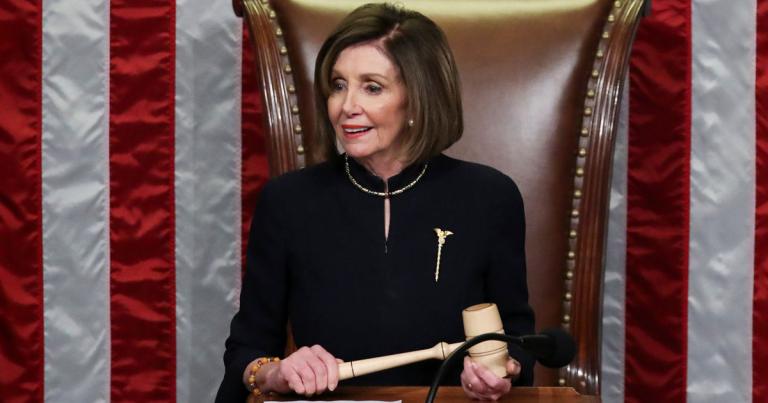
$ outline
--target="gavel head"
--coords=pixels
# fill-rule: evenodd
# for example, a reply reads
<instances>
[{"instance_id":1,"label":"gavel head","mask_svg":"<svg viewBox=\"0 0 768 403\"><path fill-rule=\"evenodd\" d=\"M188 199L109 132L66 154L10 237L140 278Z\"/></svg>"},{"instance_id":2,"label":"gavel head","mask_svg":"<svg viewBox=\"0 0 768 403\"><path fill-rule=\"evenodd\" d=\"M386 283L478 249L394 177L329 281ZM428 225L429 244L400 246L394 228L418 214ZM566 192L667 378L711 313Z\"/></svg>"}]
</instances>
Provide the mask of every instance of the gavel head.
<instances>
[{"instance_id":1,"label":"gavel head","mask_svg":"<svg viewBox=\"0 0 768 403\"><path fill-rule=\"evenodd\" d=\"M487 333L496 333L503 334L504 330L497 306L491 302L471 306L463 310L462 314L465 334L467 340L476 336ZM487 367L499 377L507 377L506 364L508 357L507 343L502 341L491 340L477 344L469 349L469 354L472 360Z\"/></svg>"}]
</instances>

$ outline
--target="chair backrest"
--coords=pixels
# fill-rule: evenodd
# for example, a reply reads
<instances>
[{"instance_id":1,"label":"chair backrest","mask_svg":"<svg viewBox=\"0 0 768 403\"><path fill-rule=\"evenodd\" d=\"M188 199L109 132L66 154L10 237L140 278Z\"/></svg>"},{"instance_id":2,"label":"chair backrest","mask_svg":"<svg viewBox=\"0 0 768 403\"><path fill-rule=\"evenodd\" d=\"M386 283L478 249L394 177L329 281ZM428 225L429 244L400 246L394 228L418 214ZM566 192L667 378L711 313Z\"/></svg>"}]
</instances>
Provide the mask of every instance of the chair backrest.
<instances>
[{"instance_id":1,"label":"chair backrest","mask_svg":"<svg viewBox=\"0 0 768 403\"><path fill-rule=\"evenodd\" d=\"M529 290L539 329L562 326L574 336L578 348L576 360L559 372L536 367L536 385L570 385L582 393L599 394L602 287L607 214L611 167L620 96L628 64L629 51L644 0L554 0L460 1L410 0L401 3L434 19L445 31L456 58L462 82L465 122L464 138L447 152L451 155L491 165L511 176L519 184L526 207ZM272 173L276 175L316 162L311 151L314 115L312 87L315 56L325 38L346 13L365 1L341 0L234 0L236 12L245 13L255 48L266 114Z\"/></svg>"}]
</instances>

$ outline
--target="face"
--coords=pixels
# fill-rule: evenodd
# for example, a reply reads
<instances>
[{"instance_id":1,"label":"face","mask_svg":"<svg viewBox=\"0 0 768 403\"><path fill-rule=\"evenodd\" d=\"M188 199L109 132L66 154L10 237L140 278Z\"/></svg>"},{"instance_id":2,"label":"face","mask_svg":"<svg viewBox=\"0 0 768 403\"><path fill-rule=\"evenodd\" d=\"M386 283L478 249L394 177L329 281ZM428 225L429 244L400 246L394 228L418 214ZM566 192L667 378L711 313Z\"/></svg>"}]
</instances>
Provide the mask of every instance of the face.
<instances>
[{"instance_id":1,"label":"face","mask_svg":"<svg viewBox=\"0 0 768 403\"><path fill-rule=\"evenodd\" d=\"M339 55L332 71L331 93L327 101L328 114L338 140L348 155L369 166L395 163L402 160L402 133L406 119L406 90L397 68L381 50L371 44L363 44L344 49Z\"/></svg>"}]
</instances>

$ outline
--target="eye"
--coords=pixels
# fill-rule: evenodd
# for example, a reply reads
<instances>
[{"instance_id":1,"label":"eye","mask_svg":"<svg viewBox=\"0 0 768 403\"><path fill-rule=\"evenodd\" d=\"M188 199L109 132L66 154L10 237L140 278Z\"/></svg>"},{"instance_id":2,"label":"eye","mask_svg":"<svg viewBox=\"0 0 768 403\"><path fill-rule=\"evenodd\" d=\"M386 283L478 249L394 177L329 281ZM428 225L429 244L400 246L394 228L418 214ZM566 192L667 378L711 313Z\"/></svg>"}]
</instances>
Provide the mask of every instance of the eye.
<instances>
[{"instance_id":1,"label":"eye","mask_svg":"<svg viewBox=\"0 0 768 403\"><path fill-rule=\"evenodd\" d=\"M376 95L376 94L380 94L383 90L381 86L375 83L368 83L365 87L366 92Z\"/></svg>"},{"instance_id":2,"label":"eye","mask_svg":"<svg viewBox=\"0 0 768 403\"><path fill-rule=\"evenodd\" d=\"M331 83L331 91L334 92L338 92L342 91L346 88L346 84L344 80L338 79L333 79Z\"/></svg>"}]
</instances>

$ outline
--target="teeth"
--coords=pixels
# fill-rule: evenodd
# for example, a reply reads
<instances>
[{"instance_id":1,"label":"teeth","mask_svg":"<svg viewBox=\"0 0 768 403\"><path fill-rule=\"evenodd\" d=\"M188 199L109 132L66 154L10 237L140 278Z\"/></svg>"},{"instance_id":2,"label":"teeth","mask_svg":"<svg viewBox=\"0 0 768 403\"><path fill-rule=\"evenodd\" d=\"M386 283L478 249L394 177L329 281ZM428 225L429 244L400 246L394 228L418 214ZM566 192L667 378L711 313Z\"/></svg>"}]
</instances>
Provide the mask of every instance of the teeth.
<instances>
[{"instance_id":1,"label":"teeth","mask_svg":"<svg viewBox=\"0 0 768 403\"><path fill-rule=\"evenodd\" d=\"M345 132L348 133L359 133L365 131L366 131L370 128L365 127L367 128L348 129L344 129Z\"/></svg>"}]
</instances>

